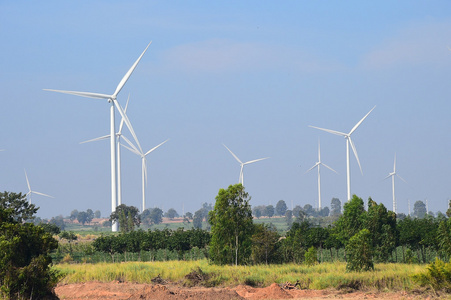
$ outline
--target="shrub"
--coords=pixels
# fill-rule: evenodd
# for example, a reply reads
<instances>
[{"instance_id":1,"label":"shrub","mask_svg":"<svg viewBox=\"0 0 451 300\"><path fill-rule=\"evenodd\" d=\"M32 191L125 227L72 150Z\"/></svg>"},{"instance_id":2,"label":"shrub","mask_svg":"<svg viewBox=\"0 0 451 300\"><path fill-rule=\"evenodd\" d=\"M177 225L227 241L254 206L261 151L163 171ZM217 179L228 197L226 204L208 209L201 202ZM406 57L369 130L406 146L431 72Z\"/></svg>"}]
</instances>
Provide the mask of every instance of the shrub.
<instances>
[{"instance_id":1,"label":"shrub","mask_svg":"<svg viewBox=\"0 0 451 300\"><path fill-rule=\"evenodd\" d=\"M414 281L418 282L421 286L432 286L436 290L444 290L447 292L451 292L451 263L444 263L441 259L436 258L435 262L431 263L427 268L427 272L418 274L412 276Z\"/></svg>"},{"instance_id":2,"label":"shrub","mask_svg":"<svg viewBox=\"0 0 451 300\"><path fill-rule=\"evenodd\" d=\"M312 266L318 263L317 252L316 248L312 246L311 246L305 254L305 262L308 266Z\"/></svg>"}]
</instances>

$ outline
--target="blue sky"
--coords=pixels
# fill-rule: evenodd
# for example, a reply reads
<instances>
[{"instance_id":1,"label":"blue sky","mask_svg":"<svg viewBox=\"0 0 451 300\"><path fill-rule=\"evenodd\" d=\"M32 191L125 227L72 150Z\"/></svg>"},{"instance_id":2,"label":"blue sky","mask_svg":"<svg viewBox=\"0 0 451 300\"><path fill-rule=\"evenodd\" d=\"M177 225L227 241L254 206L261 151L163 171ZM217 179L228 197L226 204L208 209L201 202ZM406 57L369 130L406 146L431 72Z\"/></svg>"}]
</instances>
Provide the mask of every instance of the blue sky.
<instances>
[{"instance_id":1,"label":"blue sky","mask_svg":"<svg viewBox=\"0 0 451 300\"><path fill-rule=\"evenodd\" d=\"M329 205L332 196L346 201L345 139L307 127L311 125L347 132L376 104L375 109L353 135L363 170L361 175L355 158L351 156L352 192L366 200L368 196L392 209L391 182L383 179L393 169L393 157L397 154L397 172L408 182L396 181L398 212L408 212L408 202L427 199L431 211L446 211L450 192L450 161L451 56L451 3L447 1L283 1L128 1L44 1L0 1L2 115L0 122L0 176L0 190L26 193L25 168L33 190L52 195L55 199L33 196L41 217L69 214L71 210L100 209L103 215L110 214L110 163L108 142L83 144L79 142L109 133L109 104L105 101L47 92L43 88L110 93L151 40L152 44L117 99L123 106L130 93L129 117L144 149L149 149L170 137L169 142L149 155L147 205L195 212L203 202L213 203L218 190L238 181L239 165L222 145L226 145L243 161L269 156L268 160L246 166L244 172L246 189L252 197L251 205L274 204L282 198L290 205L317 204L316 172L304 174L317 160L317 142L321 140L322 160L340 173L322 171L322 205ZM141 174L139 157L123 149L123 202L139 207L141 198Z\"/></svg>"}]
</instances>

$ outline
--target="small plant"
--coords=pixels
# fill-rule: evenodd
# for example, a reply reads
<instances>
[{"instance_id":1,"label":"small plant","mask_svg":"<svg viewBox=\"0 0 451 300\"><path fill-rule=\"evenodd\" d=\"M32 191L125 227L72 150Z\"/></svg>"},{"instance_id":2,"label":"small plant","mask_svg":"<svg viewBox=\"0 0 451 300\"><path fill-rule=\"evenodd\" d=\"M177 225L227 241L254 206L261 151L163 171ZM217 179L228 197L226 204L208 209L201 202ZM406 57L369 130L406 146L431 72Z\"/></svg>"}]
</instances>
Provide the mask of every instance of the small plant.
<instances>
[{"instance_id":1,"label":"small plant","mask_svg":"<svg viewBox=\"0 0 451 300\"><path fill-rule=\"evenodd\" d=\"M69 253L65 255L61 261L61 263L68 263L73 262L73 258L72 257Z\"/></svg>"},{"instance_id":2,"label":"small plant","mask_svg":"<svg viewBox=\"0 0 451 300\"><path fill-rule=\"evenodd\" d=\"M418 274L412 276L413 280L417 282L422 286L432 286L436 290L444 290L447 292L451 292L451 263L446 263L441 260L436 258L435 262L431 263L427 268L427 272Z\"/></svg>"},{"instance_id":3,"label":"small plant","mask_svg":"<svg viewBox=\"0 0 451 300\"><path fill-rule=\"evenodd\" d=\"M312 266L317 264L318 263L317 252L316 248L312 246L308 249L308 250L304 255L305 259L304 261L308 266Z\"/></svg>"}]
</instances>

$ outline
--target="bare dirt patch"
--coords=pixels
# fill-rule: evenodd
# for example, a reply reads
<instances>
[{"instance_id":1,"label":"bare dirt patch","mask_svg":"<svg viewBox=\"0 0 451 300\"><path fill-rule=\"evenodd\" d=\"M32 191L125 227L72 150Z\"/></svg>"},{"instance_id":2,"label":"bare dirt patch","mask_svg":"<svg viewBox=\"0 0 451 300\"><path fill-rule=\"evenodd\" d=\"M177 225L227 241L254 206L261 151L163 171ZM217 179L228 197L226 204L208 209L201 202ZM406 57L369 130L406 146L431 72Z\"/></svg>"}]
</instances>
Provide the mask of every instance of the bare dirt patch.
<instances>
[{"instance_id":1,"label":"bare dirt patch","mask_svg":"<svg viewBox=\"0 0 451 300\"><path fill-rule=\"evenodd\" d=\"M81 299L129 299L133 300L144 299L167 299L171 300L192 299L206 300L211 299L224 300L247 299L251 300L270 299L274 300L281 299L330 299L334 298L343 299L421 299L442 298L437 295L433 296L429 294L409 294L405 292L389 292L391 293L357 291L347 292L332 289L328 290L314 290L284 289L275 283L267 287L261 288L256 288L245 285L240 285L233 288L224 287L220 288L188 287L172 283L164 285L162 284L142 284L123 282L112 282L108 283L94 282L87 282L87 283L59 285L56 289L56 294L61 299L68 299L72 300Z\"/></svg>"}]
</instances>

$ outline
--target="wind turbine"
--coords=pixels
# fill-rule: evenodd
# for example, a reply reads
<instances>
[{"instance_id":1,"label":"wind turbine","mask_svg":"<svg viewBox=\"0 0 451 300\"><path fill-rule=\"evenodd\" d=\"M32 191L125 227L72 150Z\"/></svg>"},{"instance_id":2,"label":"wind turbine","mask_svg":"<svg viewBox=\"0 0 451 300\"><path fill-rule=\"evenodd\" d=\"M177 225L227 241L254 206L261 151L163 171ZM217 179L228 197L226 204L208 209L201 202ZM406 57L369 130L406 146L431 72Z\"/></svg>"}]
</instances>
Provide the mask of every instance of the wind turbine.
<instances>
[{"instance_id":1,"label":"wind turbine","mask_svg":"<svg viewBox=\"0 0 451 300\"><path fill-rule=\"evenodd\" d=\"M305 174L317 167L318 171L318 210L320 211L322 207L321 196L321 187L320 170L320 166L323 165L325 167L338 174L339 173L327 165L321 162L320 143L318 140L318 160L315 165L305 172Z\"/></svg>"},{"instance_id":2,"label":"wind turbine","mask_svg":"<svg viewBox=\"0 0 451 300\"><path fill-rule=\"evenodd\" d=\"M389 173L389 175L383 179L389 179L387 178L392 177L392 187L393 205L393 212L396 213L396 207L395 188L395 176L399 177L400 179L406 183L407 183L403 178L396 173L396 155L395 153L393 172ZM410 212L410 207L409 209L409 214ZM409 204L410 206L410 201Z\"/></svg>"},{"instance_id":3,"label":"wind turbine","mask_svg":"<svg viewBox=\"0 0 451 300\"><path fill-rule=\"evenodd\" d=\"M122 203L121 180L121 161L120 142L122 134L122 131L124 123L124 118L121 118L121 122L120 123L118 132L116 134L116 144L117 148L116 153L117 159L116 157L117 165L117 206L121 205ZM107 139L110 138L110 134L103 136L85 141L81 142L80 144ZM125 114L127 111L129 100L130 98L128 97L124 111Z\"/></svg>"},{"instance_id":4,"label":"wind turbine","mask_svg":"<svg viewBox=\"0 0 451 300\"><path fill-rule=\"evenodd\" d=\"M348 202L351 198L351 192L350 171L350 155L349 146L351 145L354 154L358 163L360 170L363 176L363 172L361 166L355 146L351 138L352 133L355 131L366 118L374 109L377 106L374 106L357 124L353 127L349 133L345 133L328 129L321 128L313 126L308 126L310 127L328 132L336 135L343 136L346 140L346 146L347 168L347 192Z\"/></svg>"},{"instance_id":5,"label":"wind turbine","mask_svg":"<svg viewBox=\"0 0 451 300\"><path fill-rule=\"evenodd\" d=\"M31 195L34 194L40 195L52 198L54 198L54 197L40 192L34 191L31 188L28 177L26 171L27 170L24 170L26 178L28 189L28 193L27 191L26 197L28 198L29 204L32 204L32 199Z\"/></svg>"},{"instance_id":6,"label":"wind turbine","mask_svg":"<svg viewBox=\"0 0 451 300\"><path fill-rule=\"evenodd\" d=\"M245 162L244 163L230 150L227 146L223 144L224 146L233 156L240 164L241 168L240 170L239 183L241 183L244 187L244 177L243 170L244 166L249 164L257 162L263 160L270 158L268 157L262 158Z\"/></svg>"},{"instance_id":7,"label":"wind turbine","mask_svg":"<svg viewBox=\"0 0 451 300\"><path fill-rule=\"evenodd\" d=\"M147 185L147 161L146 156L158 148L162 145L166 143L169 139L163 142L151 149L145 153L139 150L124 136L123 139L131 146L129 147L123 144L121 145L123 146L132 152L140 156L142 160L142 209L142 213L145 209L145 188Z\"/></svg>"},{"instance_id":8,"label":"wind turbine","mask_svg":"<svg viewBox=\"0 0 451 300\"><path fill-rule=\"evenodd\" d=\"M145 53L152 42L150 42L142 53L132 66L124 76L117 86L116 89L112 95L106 94L88 92L84 92L60 90L44 89L44 90L74 95L91 98L108 100L111 105L110 110L110 131L111 165L111 202L112 212L116 211L117 201L116 199L117 195L116 161L115 124L115 106L118 110L133 137L137 143L139 149L142 149L136 137L136 135L130 122L127 116L120 105L117 100L117 96L131 75ZM112 231L115 232L118 230L118 225L115 221L112 225Z\"/></svg>"}]
</instances>

